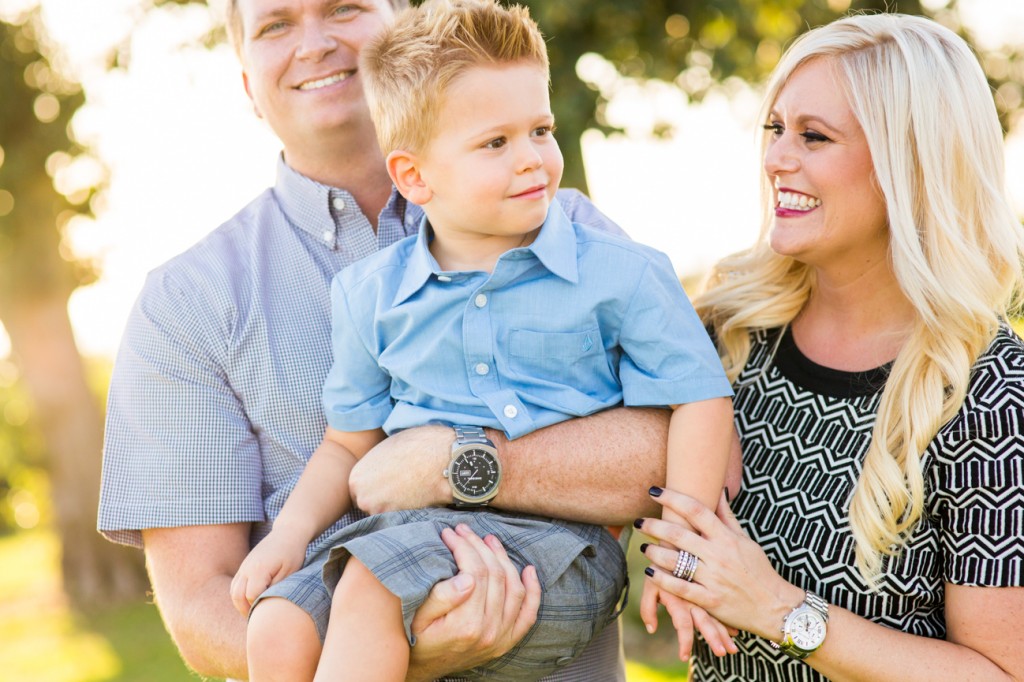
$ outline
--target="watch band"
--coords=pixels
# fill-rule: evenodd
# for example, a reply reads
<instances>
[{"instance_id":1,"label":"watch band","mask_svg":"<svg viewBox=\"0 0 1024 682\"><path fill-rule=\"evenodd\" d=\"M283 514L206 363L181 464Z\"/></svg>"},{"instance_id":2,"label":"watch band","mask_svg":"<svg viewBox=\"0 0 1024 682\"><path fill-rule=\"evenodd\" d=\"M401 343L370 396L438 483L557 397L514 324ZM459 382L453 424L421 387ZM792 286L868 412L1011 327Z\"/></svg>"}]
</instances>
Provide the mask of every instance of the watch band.
<instances>
[{"instance_id":1,"label":"watch band","mask_svg":"<svg viewBox=\"0 0 1024 682\"><path fill-rule=\"evenodd\" d=\"M456 435L456 445L472 444L472 443L493 445L491 441L486 437L485 431L481 427L461 425L453 425L453 429Z\"/></svg>"}]
</instances>

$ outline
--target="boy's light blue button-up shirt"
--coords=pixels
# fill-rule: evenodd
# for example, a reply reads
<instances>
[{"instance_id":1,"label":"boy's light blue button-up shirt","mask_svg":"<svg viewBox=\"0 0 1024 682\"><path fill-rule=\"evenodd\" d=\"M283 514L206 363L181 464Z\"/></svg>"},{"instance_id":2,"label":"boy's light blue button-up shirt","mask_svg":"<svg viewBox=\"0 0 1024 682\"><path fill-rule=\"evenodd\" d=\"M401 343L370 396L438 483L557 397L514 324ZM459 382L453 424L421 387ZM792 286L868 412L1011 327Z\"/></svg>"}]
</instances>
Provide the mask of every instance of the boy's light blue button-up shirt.
<instances>
[{"instance_id":1,"label":"boy's light blue button-up shirt","mask_svg":"<svg viewBox=\"0 0 1024 682\"><path fill-rule=\"evenodd\" d=\"M646 246L571 222L555 202L534 244L505 253L491 272L443 272L429 251L430 229L425 219L417 233L341 271L332 282L333 344L335 360L324 387L324 407L331 427L350 432L382 427L389 433L430 422L466 423L497 428L514 438L560 421L622 404L633 406L665 406L733 395L716 353L665 255Z\"/></svg>"}]
</instances>

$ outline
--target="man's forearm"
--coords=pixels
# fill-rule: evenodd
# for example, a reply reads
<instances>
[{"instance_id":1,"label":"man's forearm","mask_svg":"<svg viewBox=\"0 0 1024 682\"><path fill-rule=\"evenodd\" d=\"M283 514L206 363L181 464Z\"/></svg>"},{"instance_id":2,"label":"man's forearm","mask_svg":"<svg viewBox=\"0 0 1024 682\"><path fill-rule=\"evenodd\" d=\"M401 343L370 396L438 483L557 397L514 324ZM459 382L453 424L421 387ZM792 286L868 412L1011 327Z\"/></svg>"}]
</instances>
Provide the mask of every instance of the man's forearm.
<instances>
[{"instance_id":1,"label":"man's forearm","mask_svg":"<svg viewBox=\"0 0 1024 682\"><path fill-rule=\"evenodd\" d=\"M637 517L658 513L647 492L651 485L664 485L666 468L666 452L670 411L662 409L632 408L617 408L582 418L572 419L543 429L513 441L506 440L501 432L487 430L497 445L504 468L501 489L493 504L499 508L605 525L626 525Z\"/></svg>"},{"instance_id":2,"label":"man's forearm","mask_svg":"<svg viewBox=\"0 0 1024 682\"><path fill-rule=\"evenodd\" d=\"M248 675L245 646L246 619L233 606L230 599L230 583L234 572L248 551L248 523L231 525L154 529L143 531L148 567L158 607L165 624L187 665L201 675L216 678L246 679Z\"/></svg>"}]
</instances>

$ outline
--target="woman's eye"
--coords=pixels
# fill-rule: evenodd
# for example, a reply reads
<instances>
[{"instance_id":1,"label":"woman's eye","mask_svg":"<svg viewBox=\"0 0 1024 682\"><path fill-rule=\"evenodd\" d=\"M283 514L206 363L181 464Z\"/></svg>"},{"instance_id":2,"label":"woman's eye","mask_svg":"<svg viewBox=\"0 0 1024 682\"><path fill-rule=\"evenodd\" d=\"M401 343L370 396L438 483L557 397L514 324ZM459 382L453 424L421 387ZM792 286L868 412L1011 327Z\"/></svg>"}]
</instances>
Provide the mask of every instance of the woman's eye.
<instances>
[{"instance_id":1,"label":"woman's eye","mask_svg":"<svg viewBox=\"0 0 1024 682\"><path fill-rule=\"evenodd\" d=\"M819 133L812 131L806 131L800 135L810 142L825 142L830 141L829 138Z\"/></svg>"},{"instance_id":2,"label":"woman's eye","mask_svg":"<svg viewBox=\"0 0 1024 682\"><path fill-rule=\"evenodd\" d=\"M784 127L779 123L769 123L762 126L765 130L770 132L777 137L782 135L784 131Z\"/></svg>"}]
</instances>

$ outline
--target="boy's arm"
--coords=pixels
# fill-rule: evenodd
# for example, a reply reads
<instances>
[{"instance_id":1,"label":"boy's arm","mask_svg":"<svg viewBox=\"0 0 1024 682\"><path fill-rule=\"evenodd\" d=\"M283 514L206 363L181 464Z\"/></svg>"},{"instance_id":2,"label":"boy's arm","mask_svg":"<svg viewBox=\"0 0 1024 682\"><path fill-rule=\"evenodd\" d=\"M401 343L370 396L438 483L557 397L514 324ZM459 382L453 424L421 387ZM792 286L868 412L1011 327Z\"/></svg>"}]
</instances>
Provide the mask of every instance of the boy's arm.
<instances>
[{"instance_id":1,"label":"boy's arm","mask_svg":"<svg viewBox=\"0 0 1024 682\"><path fill-rule=\"evenodd\" d=\"M731 398L722 397L679 405L674 409L670 423L668 439L666 487L686 494L696 499L710 509L715 509L723 489L729 482L727 475L734 467L731 462L734 452L735 431ZM666 509L663 517L678 522L682 521Z\"/></svg>"},{"instance_id":2,"label":"boy's arm","mask_svg":"<svg viewBox=\"0 0 1024 682\"><path fill-rule=\"evenodd\" d=\"M564 421L509 442L502 433L488 429L488 435L497 447L503 470L501 488L493 504L499 508L604 525L628 525L636 517L659 513L646 491L650 486L663 484L666 475L665 458L670 413L665 409L616 408L581 418ZM442 473L448 463L455 432L450 427L433 425L403 431L389 438L368 452L354 469L349 480L354 503L368 513L450 504L452 491ZM414 488L402 483L410 479L424 482Z\"/></svg>"},{"instance_id":3,"label":"boy's arm","mask_svg":"<svg viewBox=\"0 0 1024 682\"><path fill-rule=\"evenodd\" d=\"M383 432L379 429L356 432L344 432L328 427L321 443L314 452L279 514L274 521L271 532L257 544L243 561L231 584L231 598L240 613L247 614L255 600L269 587L301 568L309 544L335 521L351 509L348 481L349 474L358 457L384 438Z\"/></svg>"}]
</instances>

